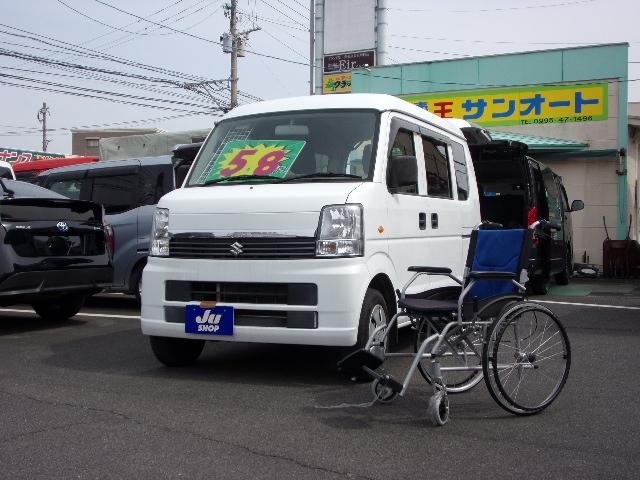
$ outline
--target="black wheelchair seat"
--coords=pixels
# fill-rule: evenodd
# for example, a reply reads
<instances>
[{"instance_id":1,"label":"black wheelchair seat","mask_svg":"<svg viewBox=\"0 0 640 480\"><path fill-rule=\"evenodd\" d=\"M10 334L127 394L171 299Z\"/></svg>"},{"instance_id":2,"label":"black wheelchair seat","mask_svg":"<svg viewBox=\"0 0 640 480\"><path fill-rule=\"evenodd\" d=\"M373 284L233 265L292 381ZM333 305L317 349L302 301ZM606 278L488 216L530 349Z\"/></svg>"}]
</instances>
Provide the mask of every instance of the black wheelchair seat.
<instances>
[{"instance_id":1,"label":"black wheelchair seat","mask_svg":"<svg viewBox=\"0 0 640 480\"><path fill-rule=\"evenodd\" d=\"M418 298L409 298L405 297L404 299L400 299L398 303L400 307L412 312L417 312L426 314L441 315L451 314L457 310L457 302L445 300L437 300Z\"/></svg>"}]
</instances>

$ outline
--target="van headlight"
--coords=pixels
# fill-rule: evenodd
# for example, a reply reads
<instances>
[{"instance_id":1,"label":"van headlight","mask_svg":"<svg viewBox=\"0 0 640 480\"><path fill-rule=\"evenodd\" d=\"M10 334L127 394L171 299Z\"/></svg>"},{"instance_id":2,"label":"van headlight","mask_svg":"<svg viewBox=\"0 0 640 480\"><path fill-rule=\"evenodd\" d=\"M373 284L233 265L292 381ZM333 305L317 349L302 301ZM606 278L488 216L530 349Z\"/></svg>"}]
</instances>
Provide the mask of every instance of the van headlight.
<instances>
[{"instance_id":1,"label":"van headlight","mask_svg":"<svg viewBox=\"0 0 640 480\"><path fill-rule=\"evenodd\" d=\"M364 252L363 213L362 205L352 204L345 205L330 205L323 207L320 216L319 235L316 246L316 256L323 257L345 257L362 256Z\"/></svg>"},{"instance_id":2,"label":"van headlight","mask_svg":"<svg viewBox=\"0 0 640 480\"><path fill-rule=\"evenodd\" d=\"M171 236L169 232L169 209L163 208L157 208L154 213L153 218L150 242L150 256L169 256L169 241Z\"/></svg>"}]
</instances>

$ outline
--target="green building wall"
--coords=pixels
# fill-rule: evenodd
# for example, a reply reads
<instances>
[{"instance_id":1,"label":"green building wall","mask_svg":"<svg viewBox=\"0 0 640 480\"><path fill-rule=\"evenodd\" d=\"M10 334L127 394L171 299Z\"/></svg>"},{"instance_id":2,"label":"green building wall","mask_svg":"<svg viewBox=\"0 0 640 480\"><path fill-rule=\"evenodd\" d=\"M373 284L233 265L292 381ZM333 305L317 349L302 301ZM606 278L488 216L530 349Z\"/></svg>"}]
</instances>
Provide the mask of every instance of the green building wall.
<instances>
[{"instance_id":1,"label":"green building wall","mask_svg":"<svg viewBox=\"0 0 640 480\"><path fill-rule=\"evenodd\" d=\"M352 71L352 93L384 93L396 95L467 90L489 88L551 84L609 79L619 80L617 149L628 149L628 117L627 113L628 91L628 43L602 45L487 56L420 63L383 66ZM627 227L627 179L625 174L618 177L618 203L617 230L618 238L624 238ZM624 168L626 172L626 156Z\"/></svg>"}]
</instances>

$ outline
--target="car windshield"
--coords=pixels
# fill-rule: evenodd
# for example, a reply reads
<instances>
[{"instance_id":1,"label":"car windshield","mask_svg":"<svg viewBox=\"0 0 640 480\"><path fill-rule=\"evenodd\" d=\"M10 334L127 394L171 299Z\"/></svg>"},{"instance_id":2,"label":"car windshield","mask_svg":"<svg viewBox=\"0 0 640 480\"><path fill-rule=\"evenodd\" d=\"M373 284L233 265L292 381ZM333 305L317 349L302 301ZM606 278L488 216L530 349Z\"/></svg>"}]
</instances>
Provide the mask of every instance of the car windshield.
<instances>
[{"instance_id":1,"label":"car windshield","mask_svg":"<svg viewBox=\"0 0 640 480\"><path fill-rule=\"evenodd\" d=\"M371 180L374 168L373 146L376 138L379 113L367 110L291 112L229 119L219 123L204 145L186 185L191 186L214 186L244 183L258 183L338 181L356 181Z\"/></svg>"}]
</instances>

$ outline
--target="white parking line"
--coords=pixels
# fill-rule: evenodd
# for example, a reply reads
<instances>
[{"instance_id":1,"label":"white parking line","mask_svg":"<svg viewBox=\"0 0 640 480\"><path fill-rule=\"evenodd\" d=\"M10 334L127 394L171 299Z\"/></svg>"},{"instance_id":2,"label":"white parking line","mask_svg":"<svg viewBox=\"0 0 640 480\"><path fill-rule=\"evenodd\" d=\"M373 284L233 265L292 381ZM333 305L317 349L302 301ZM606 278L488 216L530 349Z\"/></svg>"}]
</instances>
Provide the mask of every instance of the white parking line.
<instances>
[{"instance_id":1,"label":"white parking line","mask_svg":"<svg viewBox=\"0 0 640 480\"><path fill-rule=\"evenodd\" d=\"M140 319L140 316L130 315L116 315L112 314L90 313L82 313L82 312L75 315L76 316L107 318L139 319ZM18 309L0 308L0 312L17 313L35 313L32 309Z\"/></svg>"},{"instance_id":2,"label":"white parking line","mask_svg":"<svg viewBox=\"0 0 640 480\"><path fill-rule=\"evenodd\" d=\"M535 299L534 302L538 303L557 304L561 305L584 306L591 307L606 308L628 310L640 310L640 307L623 306L611 305L591 304L587 303L567 302L556 301L542 300Z\"/></svg>"}]
</instances>

